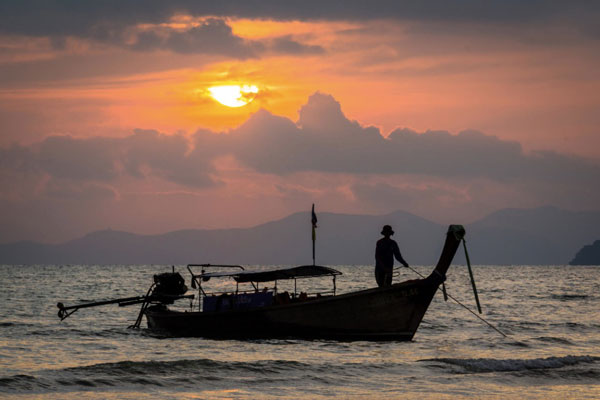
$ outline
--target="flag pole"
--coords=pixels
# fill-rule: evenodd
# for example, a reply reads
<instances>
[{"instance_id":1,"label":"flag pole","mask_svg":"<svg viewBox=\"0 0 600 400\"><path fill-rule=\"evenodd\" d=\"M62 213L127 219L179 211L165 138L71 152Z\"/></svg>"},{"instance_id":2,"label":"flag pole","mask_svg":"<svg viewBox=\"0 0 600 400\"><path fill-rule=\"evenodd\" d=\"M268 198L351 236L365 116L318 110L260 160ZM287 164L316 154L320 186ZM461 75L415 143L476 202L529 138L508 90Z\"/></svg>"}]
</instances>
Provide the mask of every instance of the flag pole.
<instances>
[{"instance_id":1,"label":"flag pole","mask_svg":"<svg viewBox=\"0 0 600 400\"><path fill-rule=\"evenodd\" d=\"M314 204L313 202L311 214L312 232L312 251L313 267L315 264L315 246L316 238L317 218L314 209Z\"/></svg>"},{"instance_id":2,"label":"flag pole","mask_svg":"<svg viewBox=\"0 0 600 400\"><path fill-rule=\"evenodd\" d=\"M313 266L316 265L315 262L315 231L313 227L313 235L312 248L312 252Z\"/></svg>"}]
</instances>

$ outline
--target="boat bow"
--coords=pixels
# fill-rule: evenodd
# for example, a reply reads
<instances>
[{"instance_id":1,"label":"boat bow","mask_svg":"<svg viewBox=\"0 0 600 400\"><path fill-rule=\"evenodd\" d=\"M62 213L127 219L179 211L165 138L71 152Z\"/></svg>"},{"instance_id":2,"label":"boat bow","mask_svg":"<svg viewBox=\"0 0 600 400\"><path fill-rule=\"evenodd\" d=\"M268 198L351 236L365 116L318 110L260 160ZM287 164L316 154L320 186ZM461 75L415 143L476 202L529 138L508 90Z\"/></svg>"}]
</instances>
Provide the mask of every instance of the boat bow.
<instances>
[{"instance_id":1,"label":"boat bow","mask_svg":"<svg viewBox=\"0 0 600 400\"><path fill-rule=\"evenodd\" d=\"M440 284L445 281L447 272L452 262L458 248L465 235L465 228L461 225L450 225L447 232L444 246L436 267L427 279L430 280L439 281Z\"/></svg>"}]
</instances>

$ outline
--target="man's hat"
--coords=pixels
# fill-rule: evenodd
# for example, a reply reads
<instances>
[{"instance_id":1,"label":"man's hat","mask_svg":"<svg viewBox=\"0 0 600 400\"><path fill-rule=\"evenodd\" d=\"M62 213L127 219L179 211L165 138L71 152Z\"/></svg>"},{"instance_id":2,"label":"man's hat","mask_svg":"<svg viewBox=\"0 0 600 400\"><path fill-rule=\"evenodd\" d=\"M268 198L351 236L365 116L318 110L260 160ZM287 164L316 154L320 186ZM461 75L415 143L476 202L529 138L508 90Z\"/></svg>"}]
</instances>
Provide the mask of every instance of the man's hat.
<instances>
[{"instance_id":1,"label":"man's hat","mask_svg":"<svg viewBox=\"0 0 600 400\"><path fill-rule=\"evenodd\" d=\"M384 225L384 226L381 232L382 235L394 235L394 231L393 231L391 226L389 225Z\"/></svg>"}]
</instances>

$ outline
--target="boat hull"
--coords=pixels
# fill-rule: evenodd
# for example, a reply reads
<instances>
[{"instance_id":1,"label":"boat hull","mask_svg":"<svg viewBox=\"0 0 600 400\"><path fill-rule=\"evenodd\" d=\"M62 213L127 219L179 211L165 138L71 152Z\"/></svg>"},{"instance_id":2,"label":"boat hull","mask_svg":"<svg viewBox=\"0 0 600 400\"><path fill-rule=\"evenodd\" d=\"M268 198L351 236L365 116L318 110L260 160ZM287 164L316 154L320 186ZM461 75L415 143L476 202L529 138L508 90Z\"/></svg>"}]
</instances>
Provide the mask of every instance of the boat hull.
<instances>
[{"instance_id":1,"label":"boat hull","mask_svg":"<svg viewBox=\"0 0 600 400\"><path fill-rule=\"evenodd\" d=\"M411 340L415 333L441 281L432 277L425 279L404 282L381 288L376 288L334 296L311 299L298 303L270 306L247 310L235 310L212 312L180 312L158 307L154 308L150 307L145 312L149 328L172 336L193 336L211 338L264 338L291 337L313 339L319 338L345 340Z\"/></svg>"}]
</instances>

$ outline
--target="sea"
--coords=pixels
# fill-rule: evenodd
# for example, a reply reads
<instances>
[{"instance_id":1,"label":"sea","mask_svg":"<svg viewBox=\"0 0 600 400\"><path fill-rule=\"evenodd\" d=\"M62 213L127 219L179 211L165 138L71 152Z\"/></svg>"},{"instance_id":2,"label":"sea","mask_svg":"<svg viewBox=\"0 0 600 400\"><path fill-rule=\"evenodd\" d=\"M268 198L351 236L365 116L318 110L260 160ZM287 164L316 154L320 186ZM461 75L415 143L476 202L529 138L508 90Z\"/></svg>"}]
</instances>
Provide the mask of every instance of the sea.
<instances>
[{"instance_id":1,"label":"sea","mask_svg":"<svg viewBox=\"0 0 600 400\"><path fill-rule=\"evenodd\" d=\"M177 270L190 282L184 265L2 265L0 271L0 399L325 399L600 399L600 267L568 266L474 266L474 274L483 310L482 318L507 336L502 335L452 300L446 302L439 290L413 340L384 342L280 339L264 340L212 340L200 338L178 338L161 336L146 329L127 329L137 318L139 306L121 307L114 305L80 310L61 322L57 316L57 302L70 304L146 294L154 274ZM343 273L337 280L338 294L375 286L372 266L332 266ZM472 311L476 309L466 265L452 265L446 284L447 292ZM314 290L329 287L331 281L298 280L298 290ZM400 269L395 281L417 277L411 270ZM415 266L415 270L425 275L432 271L433 266ZM209 281L217 289L224 289L229 282ZM176 307L190 307L189 299ZM273 268L268 266L254 266L259 269Z\"/></svg>"}]
</instances>

